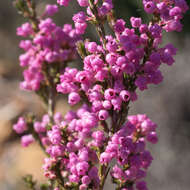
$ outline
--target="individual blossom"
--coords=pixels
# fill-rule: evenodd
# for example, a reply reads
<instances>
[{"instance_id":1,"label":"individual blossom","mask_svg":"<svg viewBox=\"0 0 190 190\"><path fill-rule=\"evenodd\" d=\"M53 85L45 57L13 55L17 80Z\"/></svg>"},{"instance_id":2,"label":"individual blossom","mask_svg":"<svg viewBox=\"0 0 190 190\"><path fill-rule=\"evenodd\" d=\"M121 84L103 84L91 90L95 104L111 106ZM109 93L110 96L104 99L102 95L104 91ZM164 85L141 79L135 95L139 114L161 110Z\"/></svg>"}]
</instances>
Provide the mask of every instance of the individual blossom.
<instances>
[{"instance_id":1,"label":"individual blossom","mask_svg":"<svg viewBox=\"0 0 190 190\"><path fill-rule=\"evenodd\" d=\"M26 147L30 145L30 144L34 142L34 139L32 135L30 134L26 135L25 135L21 137L21 143L23 147Z\"/></svg>"},{"instance_id":2,"label":"individual blossom","mask_svg":"<svg viewBox=\"0 0 190 190\"><path fill-rule=\"evenodd\" d=\"M45 14L49 15L47 16L52 16L56 13L58 12L58 8L57 5L53 4L54 5L49 4L47 6L46 4Z\"/></svg>"},{"instance_id":3,"label":"individual blossom","mask_svg":"<svg viewBox=\"0 0 190 190\"><path fill-rule=\"evenodd\" d=\"M15 133L21 134L25 131L27 130L27 124L24 118L22 117L20 117L17 122L17 123L13 125L13 129L17 132Z\"/></svg>"}]
</instances>

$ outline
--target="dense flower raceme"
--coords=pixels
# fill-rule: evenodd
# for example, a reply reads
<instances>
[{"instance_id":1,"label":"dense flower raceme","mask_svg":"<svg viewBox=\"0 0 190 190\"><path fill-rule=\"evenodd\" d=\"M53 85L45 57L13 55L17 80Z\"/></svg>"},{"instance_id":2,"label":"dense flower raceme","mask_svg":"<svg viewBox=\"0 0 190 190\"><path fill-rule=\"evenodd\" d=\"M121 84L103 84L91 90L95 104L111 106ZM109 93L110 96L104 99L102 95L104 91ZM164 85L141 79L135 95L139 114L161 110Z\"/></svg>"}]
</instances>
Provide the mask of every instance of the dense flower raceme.
<instances>
[{"instance_id":1,"label":"dense flower raceme","mask_svg":"<svg viewBox=\"0 0 190 190\"><path fill-rule=\"evenodd\" d=\"M56 73L59 73L64 68L66 63L76 58L76 54L75 45L76 41L80 39L80 36L76 33L76 29L72 29L72 25L66 24L62 28L56 25L51 18L45 18L39 21L38 28L38 32L34 31L30 23L24 23L21 27L17 28L17 35L25 37L32 36L32 40L22 40L20 43L20 48L24 49L25 53L19 57L20 62L20 66L26 68L23 73L24 77L24 81L20 85L22 89L29 90L37 91L40 89L40 85L42 85L45 83L48 67L54 68ZM57 10L57 6L47 5L44 15L48 15L52 16Z\"/></svg>"},{"instance_id":2,"label":"dense flower raceme","mask_svg":"<svg viewBox=\"0 0 190 190\"><path fill-rule=\"evenodd\" d=\"M128 121L122 126L120 130L109 138L107 134L104 132L102 127L98 125L99 120L97 115L91 112L90 108L86 105L84 105L76 112L70 111L65 115L64 120L59 112L54 115L55 125L48 131L49 118L48 115L44 115L41 122L34 122L33 129L39 136L43 145L46 147L46 152L51 156L44 160L44 164L43 167L45 176L51 179L57 178L57 176L55 168L58 163L60 171L61 171L65 178L67 186L71 186L72 183L76 183L80 184L80 189L86 188L91 186L97 189L100 182L96 165L98 161L102 164L108 164L113 160L117 161L111 172L111 176L116 183L122 183L130 188L136 186L138 190L141 183L145 183L141 180L146 176L146 171L153 159L150 153L146 148L146 140L154 144L157 142L156 128L156 124L151 121L146 115L128 116ZM22 136L22 145L27 146L34 141L32 135L30 134ZM22 127L27 125L23 120L23 118L20 118L14 128L19 134ZM98 154L98 149L103 149L106 143L107 145L102 153ZM26 126L23 131L27 131Z\"/></svg>"},{"instance_id":3,"label":"dense flower raceme","mask_svg":"<svg viewBox=\"0 0 190 190\"><path fill-rule=\"evenodd\" d=\"M88 54L84 59L84 71L79 71L68 67L65 72L61 77L61 83L57 87L57 91L65 94L69 93L69 103L72 105L80 101L80 94L83 90L91 103L92 101L98 112L103 109L109 110L113 105L115 110L120 110L121 102L124 101L135 100L136 98L135 90L137 86L141 90L147 89L147 84L159 84L163 78L161 71L159 69L161 62L171 66L174 62L173 56L176 54L176 50L172 44L165 45L163 48L159 48L159 45L162 41L162 34L163 30L170 31L180 31L182 26L179 20L183 18L183 13L187 11L188 7L185 1L181 0L171 1L147 1L143 0L145 12L154 14L154 20L148 24L143 24L141 18L137 18L133 17L130 19L132 27L131 29L125 27L125 21L121 19L115 20L113 26L116 37L110 36L105 36L106 40L106 49L94 42L86 42L85 47ZM88 7L86 12L89 14L88 19L84 12L79 12L73 16L74 23L80 27L76 28L84 34L84 28L82 24L81 28L77 23L85 23L86 20L94 20L92 19L98 15L93 15L90 8ZM106 14L110 11L113 6L111 1L104 1L108 10ZM98 82L108 81L104 87L95 85ZM88 6L87 1L78 1L80 6ZM113 93L112 97L108 98L105 94L109 92ZM61 5L65 5L62 1L58 1ZM110 78L110 73L114 79ZM109 104L107 109L103 104L107 106ZM102 16L99 11L100 18ZM98 9L100 12L101 8Z\"/></svg>"},{"instance_id":4,"label":"dense flower raceme","mask_svg":"<svg viewBox=\"0 0 190 190\"><path fill-rule=\"evenodd\" d=\"M106 46L106 52L101 45L99 45L94 42L86 42L85 47L88 54L84 59L84 66L82 71L74 68L66 67L64 74L60 76L60 84L57 85L57 91L65 94L69 94L68 100L69 104L74 105L80 101L80 94L83 93L88 97L88 101L92 103L92 107L95 112L100 112L101 116L104 112L105 118L101 117L106 120L108 116L107 111L112 109L112 105L115 110L120 110L123 102L133 101L137 99L136 88L143 90L148 89L147 84L159 84L163 78L161 71L159 69L162 62L168 65L172 65L174 61L173 57L176 53L176 50L171 43L160 49L158 46L161 40L162 33L162 28L156 24L156 33L154 30L152 25L148 26L144 24L141 24L141 20L137 18L132 18L131 22L133 26L136 21L140 22L139 27L140 36L136 35L134 29L124 28L124 20L118 20L114 26L117 38L110 36L106 36L107 41ZM156 38L149 44L149 39L147 35L149 33ZM148 55L147 54L146 49L148 45L151 45L154 50L150 51ZM120 23L122 26L122 32L116 32L121 29ZM101 84L97 84L98 81Z\"/></svg>"},{"instance_id":5,"label":"dense flower raceme","mask_svg":"<svg viewBox=\"0 0 190 190\"><path fill-rule=\"evenodd\" d=\"M53 115L43 115L42 121L20 117L18 121L13 127L16 132L22 135L20 143L25 147L37 140L49 156L44 161L44 174L47 178L59 182L54 190L68 189L102 189L109 170L113 183L117 184L117 189L128 190L148 190L144 178L153 158L146 148L146 142L157 143L156 125L145 115L138 115L128 116L129 102L137 100L137 90L147 90L149 84L158 84L164 79L160 70L161 64L173 65L176 49L171 43L160 47L163 32L180 31L182 27L181 20L188 7L184 0L142 0L145 11L152 16L152 20L147 24L143 23L141 18L130 17L131 28L127 28L124 20L113 18L113 4L111 0L106 0L102 2L90 0L77 0L81 7L86 7L86 13L81 11L73 15L74 29L66 23L63 28L56 26L52 19L43 17L54 15L58 10L57 5L47 5L42 19L38 19L38 23L35 31L30 23L26 23L17 29L17 35L25 37L31 36L32 40L21 41L20 46L26 52L20 56L20 65L27 68L24 72L24 80L21 84L21 88L41 92L49 77L56 78L58 73L60 81L46 85L46 88L55 87L58 93L68 94L68 103L72 106L80 102L82 106L76 111L70 111L63 117L60 112ZM100 39L99 43L88 40L81 42L81 35L85 33L88 22L94 23L98 32ZM80 70L66 65L76 57L76 45L83 62L84 67ZM102 27L107 19L115 35L106 35ZM59 5L68 6L70 0L56 0ZM112 168L109 163L115 164ZM51 68L55 69L52 74Z\"/></svg>"}]
</instances>

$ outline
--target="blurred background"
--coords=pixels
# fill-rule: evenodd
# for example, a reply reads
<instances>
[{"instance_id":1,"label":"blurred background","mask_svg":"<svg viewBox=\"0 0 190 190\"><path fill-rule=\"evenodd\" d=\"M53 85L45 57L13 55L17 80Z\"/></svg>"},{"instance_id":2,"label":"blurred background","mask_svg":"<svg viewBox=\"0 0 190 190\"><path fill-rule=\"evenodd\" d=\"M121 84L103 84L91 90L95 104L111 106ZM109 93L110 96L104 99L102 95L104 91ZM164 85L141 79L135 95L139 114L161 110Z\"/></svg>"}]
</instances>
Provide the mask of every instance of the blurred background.
<instances>
[{"instance_id":1,"label":"blurred background","mask_svg":"<svg viewBox=\"0 0 190 190\"><path fill-rule=\"evenodd\" d=\"M161 67L165 77L163 83L157 86L151 86L148 91L140 92L138 102L131 104L130 114L146 113L152 120L158 124L159 144L150 147L152 153L155 158L150 169L147 179L149 190L190 190L190 94L190 11L188 11L183 22L184 24L184 29L182 33L164 34L163 45L170 41L177 47L178 53L175 58L176 62L172 67L165 66ZM12 0L1 0L0 3L0 89L0 190L26 190L21 179L25 174L31 174L40 181L44 181L41 167L44 155L35 143L26 149L21 147L18 136L12 130L12 125L17 119L17 117L25 113L33 112L37 115L41 115L44 113L43 106L38 98L35 94L19 90L19 83L22 79L22 72L19 66L18 57L22 52L18 47L20 38L16 36L16 28L24 22L24 19L20 16L12 5ZM115 4L117 16L129 21L130 16L142 16L145 21L147 19L140 5L142 0L133 0L129 1L123 0L117 0ZM78 10L78 7L73 0L69 7L61 9L59 13L54 17L59 26L71 21L72 14ZM64 113L69 109L65 99L58 102L56 109ZM56 1L38 0L38 11L41 12L44 8L44 4L48 2L53 3ZM91 26L88 29L87 36L94 40L98 39ZM108 181L107 188L112 189Z\"/></svg>"}]
</instances>

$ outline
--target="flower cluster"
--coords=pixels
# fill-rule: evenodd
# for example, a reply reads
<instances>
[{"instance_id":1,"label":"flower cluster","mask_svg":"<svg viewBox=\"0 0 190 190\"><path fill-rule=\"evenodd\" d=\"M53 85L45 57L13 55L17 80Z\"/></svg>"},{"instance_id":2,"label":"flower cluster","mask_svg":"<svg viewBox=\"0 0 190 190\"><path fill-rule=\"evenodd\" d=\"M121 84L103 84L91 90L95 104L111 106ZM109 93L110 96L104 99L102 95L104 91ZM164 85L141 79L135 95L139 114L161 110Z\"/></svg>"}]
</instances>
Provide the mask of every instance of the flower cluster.
<instances>
[{"instance_id":1,"label":"flower cluster","mask_svg":"<svg viewBox=\"0 0 190 190\"><path fill-rule=\"evenodd\" d=\"M182 30L182 25L179 21L183 18L183 14L188 10L188 6L185 0L167 0L163 1L149 0L143 0L143 3L145 11L149 14L157 14L159 15L161 19L160 22L163 26L164 30L165 30L168 32L174 31L178 31L178 32Z\"/></svg>"},{"instance_id":2,"label":"flower cluster","mask_svg":"<svg viewBox=\"0 0 190 190\"><path fill-rule=\"evenodd\" d=\"M89 128L86 129L87 125L83 122L87 122L86 115L90 116L89 110L86 105L85 105L76 112L71 111L66 114L65 119L60 126L61 127L55 126L47 133L52 144L47 150L51 157L46 159L43 167L45 171L45 175L50 178L56 178L56 174L54 168L57 162L62 161L61 170L69 181L67 183L68 187L72 183L80 184L79 189L84 189L91 186L96 187L100 182L98 175L98 170L95 165L99 160L101 164L108 165L112 159L116 159L118 164L113 167L111 174L114 182L119 184L122 186L126 186L131 188L136 184L137 189L143 189L138 186L144 184L145 189L145 182L140 180L146 176L146 169L150 166L152 159L150 152L145 149L146 140L154 144L158 141L155 130L157 125L151 121L146 115L129 116L127 123L123 125L121 129L111 137L105 150L99 155L93 150L97 149L101 149L104 145L108 138L105 133L97 128L97 120L92 123L89 119L88 124ZM67 134L71 133L70 139L63 138L61 143L61 135L64 131ZM90 130L91 127L94 130Z\"/></svg>"},{"instance_id":3,"label":"flower cluster","mask_svg":"<svg viewBox=\"0 0 190 190\"><path fill-rule=\"evenodd\" d=\"M136 183L136 189L143 189L138 187L140 183L144 183L144 187L146 183L141 181L146 175L146 171L150 165L153 159L149 151L145 149L146 140L154 144L157 143L157 135L155 131L157 125L151 121L146 115L138 115L136 116L129 116L128 121L118 132L113 135L111 139L108 143L108 145L105 150L100 156L100 162L108 164L111 160L115 158L117 160L117 164L113 168L111 173L113 181L129 188L133 188Z\"/></svg>"},{"instance_id":4,"label":"flower cluster","mask_svg":"<svg viewBox=\"0 0 190 190\"><path fill-rule=\"evenodd\" d=\"M101 3L101 6L98 7L98 13L100 16L104 16L110 12L113 8L113 5L112 0L106 0ZM87 7L87 12L91 17L93 14L89 6L90 5L88 0L77 0L77 1L79 5L79 6L83 7ZM57 3L62 6L67 6L69 5L69 1L71 0L57 0ZM96 1L93 1L93 4L97 5L99 3L98 0L94 0Z\"/></svg>"},{"instance_id":5,"label":"flower cluster","mask_svg":"<svg viewBox=\"0 0 190 190\"><path fill-rule=\"evenodd\" d=\"M84 66L82 71L74 68L66 67L64 74L60 76L60 84L57 85L57 91L65 94L69 94L69 104L73 105L79 102L84 95L87 97L88 101L92 103L92 110L96 113L104 120L108 119L109 113L108 113L113 107L113 110L121 110L123 103L137 100L136 89L144 90L147 89L149 84L158 84L164 79L159 68L162 63L169 65L173 65L174 61L173 56L176 55L176 50L172 44L168 44L160 48L159 46L162 40L162 33L165 27L162 22L160 17L155 14L155 18L159 21L153 21L148 24L143 24L141 18L137 18L133 17L130 19L132 28L125 28L125 21L121 19L114 21L113 28L115 33L115 37L110 35L105 37L105 44L98 44L95 42L86 41L84 45L86 55L83 60ZM84 13L78 13L76 17L85 18ZM74 20L77 24L78 22L76 18Z\"/></svg>"},{"instance_id":6,"label":"flower cluster","mask_svg":"<svg viewBox=\"0 0 190 190\"><path fill-rule=\"evenodd\" d=\"M182 27L181 20L188 7L185 0L142 0L145 12L152 15L152 19L147 23L143 23L142 18L130 17L131 27L126 27L126 21L114 18L112 0L77 0L79 5L86 8L86 13L81 11L73 15L74 27L66 23L63 28L56 26L52 19L43 17L55 14L58 10L57 5L47 5L41 20L36 18L30 23L26 23L17 29L17 34L24 37L32 36L32 40L21 41L20 46L26 52L20 56L20 65L27 68L24 72L24 80L21 84L21 88L36 91L45 101L48 106L47 114L43 116L41 122L34 119L20 117L17 123L12 127L16 132L23 135L21 141L25 147L37 140L47 155L43 164L44 175L52 182L51 186L54 190L69 189L87 190L85 189L103 190L106 178L109 172L117 189L128 190L148 190L144 179L153 158L146 147L146 141L156 145L158 140L156 129L157 125L146 116L141 114L128 116L129 103L137 100L137 90L147 90L150 84L158 84L164 79L160 70L161 64L173 65L176 48L171 44L161 46L163 32L180 31ZM70 111L63 117L61 113L55 113L54 106L56 93L68 94L68 102L71 106L81 103L82 105L75 111ZM81 35L85 33L88 23L94 24L100 39L99 43L88 40L81 41ZM76 48L81 57L83 64L82 69L71 68L66 64L76 58ZM104 28L106 21L112 30L113 35L106 35ZM68 6L70 0L56 0L60 6Z\"/></svg>"},{"instance_id":7,"label":"flower cluster","mask_svg":"<svg viewBox=\"0 0 190 190\"><path fill-rule=\"evenodd\" d=\"M76 41L80 39L80 36L76 33L76 29L72 29L72 25L66 24L62 28L56 25L51 18L45 18L42 20L40 20L37 26L37 32L34 31L30 23L26 23L21 26L17 28L17 35L25 37L31 36L33 40L23 40L20 42L20 46L25 52L24 54L20 55L19 59L21 67L25 67L26 68L23 73L24 77L24 81L20 85L22 89L29 90L38 91L41 86L45 84L49 74L49 68L55 69L55 73L60 73L64 68L66 63L76 58L76 54L75 45ZM44 15L53 15L57 10L57 6L48 5Z\"/></svg>"},{"instance_id":8,"label":"flower cluster","mask_svg":"<svg viewBox=\"0 0 190 190\"><path fill-rule=\"evenodd\" d=\"M145 177L147 168L149 167L153 158L148 150L145 149L146 141L148 141L154 144L156 143L158 139L155 130L157 126L146 115L128 116L128 122L125 123L117 133L113 134L110 139L103 130L103 126L97 124L102 121L94 114L90 112L90 108L85 104L75 112L71 111L68 112L63 119L60 113L57 113L53 116L56 122L51 129L48 129L50 119L48 115L44 115L41 122L37 121L33 122L33 130L39 135L41 143L46 147L46 151L50 157L45 159L43 167L45 176L50 179L54 179L58 177L56 169L58 167L64 177L65 182L68 187L76 186L78 183L81 190L91 186L97 188L100 184L100 180L98 173L97 163L99 162L103 165L107 165L114 159L118 162L112 169L111 174L114 182L122 186L131 187L131 188L136 184L137 190L140 183L146 183L140 180ZM23 146L27 146L35 140L30 133L22 137L21 141ZM18 134L22 124L27 125L23 118L19 118L18 122L14 127ZM105 148L104 152L99 151Z\"/></svg>"}]
</instances>

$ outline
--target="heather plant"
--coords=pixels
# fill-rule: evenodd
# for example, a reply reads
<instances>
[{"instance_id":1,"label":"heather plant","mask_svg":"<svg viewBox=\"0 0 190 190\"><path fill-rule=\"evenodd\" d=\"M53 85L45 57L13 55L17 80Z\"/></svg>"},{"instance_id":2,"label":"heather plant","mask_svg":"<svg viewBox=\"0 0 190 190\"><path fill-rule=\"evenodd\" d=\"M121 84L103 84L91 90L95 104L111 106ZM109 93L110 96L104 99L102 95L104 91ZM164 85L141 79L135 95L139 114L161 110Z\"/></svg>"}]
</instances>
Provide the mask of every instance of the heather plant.
<instances>
[{"instance_id":1,"label":"heather plant","mask_svg":"<svg viewBox=\"0 0 190 190\"><path fill-rule=\"evenodd\" d=\"M21 143L25 148L35 141L37 141L46 155L43 166L44 174L48 180L47 184L42 184L39 188L33 180L31 175L24 178L29 188L36 190L66 190L71 189L88 190L103 190L108 175L110 175L114 188L118 190L148 190L145 179L153 158L147 147L148 142L156 144L158 140L156 131L157 125L144 114L128 115L129 109L133 102L137 100L137 90L144 91L152 84L156 85L162 82L163 76L160 67L163 63L170 66L174 63L174 55L176 55L176 48L171 44L162 45L162 36L164 32L182 31L181 19L188 8L186 0L142 0L144 11L151 16L148 23L144 23L142 18L130 17L131 28L126 27L126 20L115 18L114 7L112 0L77 0L81 11L73 15L74 28L71 24L66 24L62 27L56 25L51 17L59 11L59 6L68 6L71 0L57 0L57 4L47 5L43 14L37 16L35 0L16 0L15 5L20 13L26 18L27 22L17 28L17 35L26 38L20 42L19 47L25 51L19 58L20 66L24 68L23 74L24 80L20 84L21 89L34 92L39 96L47 107L46 113L40 121L33 115L28 115L19 118L17 123L12 127L21 137ZM68 111L64 116L60 113L54 111L58 94L68 94L68 103L72 106L78 104L78 109ZM99 35L99 41L95 42L83 37L88 24L92 24ZM78 69L70 66L73 61L82 63L82 69ZM106 23L110 26L111 34L106 34L104 27Z\"/></svg>"}]
</instances>

